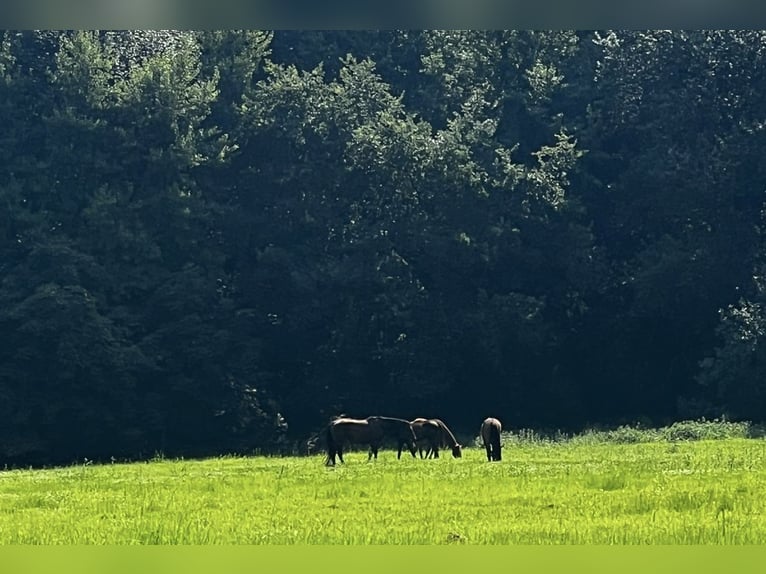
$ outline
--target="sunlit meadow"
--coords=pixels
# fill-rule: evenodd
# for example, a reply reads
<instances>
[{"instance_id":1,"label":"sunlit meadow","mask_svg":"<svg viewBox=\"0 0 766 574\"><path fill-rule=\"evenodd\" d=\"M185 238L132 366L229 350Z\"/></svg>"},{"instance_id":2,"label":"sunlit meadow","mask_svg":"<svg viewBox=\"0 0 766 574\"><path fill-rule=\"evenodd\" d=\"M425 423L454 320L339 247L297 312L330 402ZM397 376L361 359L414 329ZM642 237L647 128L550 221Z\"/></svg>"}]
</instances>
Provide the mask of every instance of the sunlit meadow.
<instances>
[{"instance_id":1,"label":"sunlit meadow","mask_svg":"<svg viewBox=\"0 0 766 574\"><path fill-rule=\"evenodd\" d=\"M140 463L102 465L90 464L42 470L8 470L0 472L0 544L25 544L759 544L766 539L766 440L750 438L684 441L655 440L625 444L596 440L526 441L507 436L501 462L488 463L483 450L474 446L465 449L463 459L419 460L404 455L400 461L391 450L381 451L378 461L367 462L366 452L352 452L335 468L324 467L322 455L298 457L229 457L201 460L156 460Z\"/></svg>"}]
</instances>

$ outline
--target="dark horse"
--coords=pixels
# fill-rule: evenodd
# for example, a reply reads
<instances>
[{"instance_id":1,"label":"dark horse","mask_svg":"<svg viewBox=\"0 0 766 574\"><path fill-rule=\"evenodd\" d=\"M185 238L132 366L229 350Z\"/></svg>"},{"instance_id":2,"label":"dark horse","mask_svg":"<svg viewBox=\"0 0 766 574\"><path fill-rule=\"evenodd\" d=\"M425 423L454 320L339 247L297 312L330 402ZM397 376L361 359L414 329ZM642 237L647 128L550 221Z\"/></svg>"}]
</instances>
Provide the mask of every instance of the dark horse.
<instances>
[{"instance_id":1,"label":"dark horse","mask_svg":"<svg viewBox=\"0 0 766 574\"><path fill-rule=\"evenodd\" d=\"M488 461L501 461L501 434L502 426L499 420L495 418L489 417L484 420L481 426L480 434L487 454Z\"/></svg>"},{"instance_id":2,"label":"dark horse","mask_svg":"<svg viewBox=\"0 0 766 574\"><path fill-rule=\"evenodd\" d=\"M445 446L451 449L453 457L458 458L462 458L462 447L457 441L454 435L443 421L439 419L433 419L417 418L410 422L416 435L420 452L421 458L424 458L424 452L423 445L427 446L425 453L425 458L429 458L432 454L434 458L439 458L439 447Z\"/></svg>"},{"instance_id":3,"label":"dark horse","mask_svg":"<svg viewBox=\"0 0 766 574\"><path fill-rule=\"evenodd\" d=\"M416 444L416 437L410 423L403 419L388 417L372 416L365 419L356 419L343 417L333 420L328 426L325 433L327 450L326 465L335 466L336 457L343 463L343 448L349 444L368 444L370 448L368 461L374 456L377 460L378 450L386 438L396 440L398 448L397 459L401 457L403 446L407 446L411 454L415 458Z\"/></svg>"}]
</instances>

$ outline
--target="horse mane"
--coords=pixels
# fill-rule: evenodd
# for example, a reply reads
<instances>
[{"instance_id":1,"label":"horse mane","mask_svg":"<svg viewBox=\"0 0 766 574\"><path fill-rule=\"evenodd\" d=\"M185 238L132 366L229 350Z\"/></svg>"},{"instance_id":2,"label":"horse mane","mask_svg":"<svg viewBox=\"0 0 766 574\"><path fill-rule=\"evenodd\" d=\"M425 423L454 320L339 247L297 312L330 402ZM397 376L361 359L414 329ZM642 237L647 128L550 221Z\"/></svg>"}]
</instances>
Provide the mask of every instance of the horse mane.
<instances>
[{"instance_id":1,"label":"horse mane","mask_svg":"<svg viewBox=\"0 0 766 574\"><path fill-rule=\"evenodd\" d=\"M443 436L447 436L451 442L448 446L452 447L459 444L454 435L447 426L441 419L433 419L437 424L442 432Z\"/></svg>"}]
</instances>

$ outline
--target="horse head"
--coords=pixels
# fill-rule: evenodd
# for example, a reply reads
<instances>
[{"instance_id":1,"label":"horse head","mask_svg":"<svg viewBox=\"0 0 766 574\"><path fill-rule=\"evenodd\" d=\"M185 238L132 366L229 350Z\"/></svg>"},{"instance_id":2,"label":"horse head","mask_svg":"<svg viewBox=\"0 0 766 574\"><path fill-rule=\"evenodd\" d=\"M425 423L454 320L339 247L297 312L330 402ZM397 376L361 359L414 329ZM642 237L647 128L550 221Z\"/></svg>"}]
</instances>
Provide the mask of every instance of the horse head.
<instances>
[{"instance_id":1,"label":"horse head","mask_svg":"<svg viewBox=\"0 0 766 574\"><path fill-rule=\"evenodd\" d=\"M416 445L416 441L413 440L408 443L408 449L413 457L416 457L416 453L417 449Z\"/></svg>"},{"instance_id":2,"label":"horse head","mask_svg":"<svg viewBox=\"0 0 766 574\"><path fill-rule=\"evenodd\" d=\"M416 457L417 445L418 440L417 435L415 431L411 422L409 424L410 436L409 434L408 447L410 452L413 457Z\"/></svg>"}]
</instances>

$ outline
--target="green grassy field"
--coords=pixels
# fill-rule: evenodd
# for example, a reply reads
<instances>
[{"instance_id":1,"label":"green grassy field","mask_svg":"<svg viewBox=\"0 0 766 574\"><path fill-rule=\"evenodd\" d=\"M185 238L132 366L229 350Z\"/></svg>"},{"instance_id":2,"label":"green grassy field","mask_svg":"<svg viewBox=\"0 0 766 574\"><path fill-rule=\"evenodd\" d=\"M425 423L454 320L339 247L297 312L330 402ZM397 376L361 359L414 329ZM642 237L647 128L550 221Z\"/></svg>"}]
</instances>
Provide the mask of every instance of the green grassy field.
<instances>
[{"instance_id":1,"label":"green grassy field","mask_svg":"<svg viewBox=\"0 0 766 574\"><path fill-rule=\"evenodd\" d=\"M466 448L462 459L419 460L382 450L378 460L368 463L364 452L350 452L344 465L326 469L321 455L306 457L230 457L202 460L158 460L144 463L76 466L42 470L11 470L0 472L0 544L759 544L766 541L766 440L742 438L683 442L658 441L633 444L532 441L506 444L502 462L488 463L482 449Z\"/></svg>"}]
</instances>

